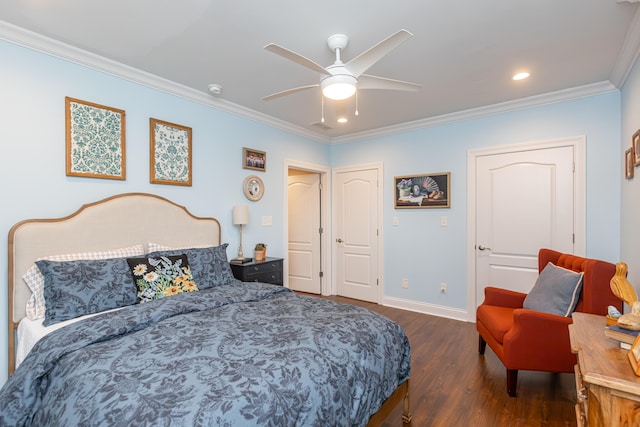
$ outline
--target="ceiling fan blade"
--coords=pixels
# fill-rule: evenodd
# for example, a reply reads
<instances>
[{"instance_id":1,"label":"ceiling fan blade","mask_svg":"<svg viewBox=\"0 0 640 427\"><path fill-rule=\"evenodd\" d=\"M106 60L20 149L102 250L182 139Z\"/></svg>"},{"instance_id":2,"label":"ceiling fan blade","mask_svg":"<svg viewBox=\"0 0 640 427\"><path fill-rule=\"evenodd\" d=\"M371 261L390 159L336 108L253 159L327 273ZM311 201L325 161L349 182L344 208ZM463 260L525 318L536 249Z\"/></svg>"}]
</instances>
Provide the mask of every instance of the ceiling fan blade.
<instances>
[{"instance_id":1,"label":"ceiling fan blade","mask_svg":"<svg viewBox=\"0 0 640 427\"><path fill-rule=\"evenodd\" d=\"M358 89L378 89L391 90L414 91L420 90L422 86L418 84L392 79L362 74L358 79Z\"/></svg>"},{"instance_id":2,"label":"ceiling fan blade","mask_svg":"<svg viewBox=\"0 0 640 427\"><path fill-rule=\"evenodd\" d=\"M402 29L359 55L346 64L346 68L357 78L378 61L397 47L402 43L412 37L413 34L403 29Z\"/></svg>"},{"instance_id":3,"label":"ceiling fan blade","mask_svg":"<svg viewBox=\"0 0 640 427\"><path fill-rule=\"evenodd\" d=\"M306 90L319 87L319 84L313 84L315 85L311 85L294 88L275 93L268 96L263 97L262 100L267 101L273 100L274 99L292 94Z\"/></svg>"},{"instance_id":4,"label":"ceiling fan blade","mask_svg":"<svg viewBox=\"0 0 640 427\"><path fill-rule=\"evenodd\" d=\"M297 53L280 46L272 43L265 46L264 49L271 52L281 56L314 71L324 74L330 74L323 67L311 60Z\"/></svg>"}]
</instances>

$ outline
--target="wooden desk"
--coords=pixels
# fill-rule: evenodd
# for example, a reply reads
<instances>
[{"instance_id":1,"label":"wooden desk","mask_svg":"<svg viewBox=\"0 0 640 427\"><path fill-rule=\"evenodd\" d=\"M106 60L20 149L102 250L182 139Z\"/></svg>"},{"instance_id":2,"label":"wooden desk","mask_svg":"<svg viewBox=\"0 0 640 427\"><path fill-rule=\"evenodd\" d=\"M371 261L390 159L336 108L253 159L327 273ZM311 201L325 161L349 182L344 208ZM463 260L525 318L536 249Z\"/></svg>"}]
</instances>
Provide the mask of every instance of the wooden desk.
<instances>
[{"instance_id":1,"label":"wooden desk","mask_svg":"<svg viewBox=\"0 0 640 427\"><path fill-rule=\"evenodd\" d=\"M634 374L627 356L627 350L621 349L618 342L604 335L605 317L585 313L573 312L573 324L569 326L570 339L572 350L577 355L578 361L576 368L576 384L578 399L576 410L578 424L592 427L603 426L640 426L640 378Z\"/></svg>"}]
</instances>

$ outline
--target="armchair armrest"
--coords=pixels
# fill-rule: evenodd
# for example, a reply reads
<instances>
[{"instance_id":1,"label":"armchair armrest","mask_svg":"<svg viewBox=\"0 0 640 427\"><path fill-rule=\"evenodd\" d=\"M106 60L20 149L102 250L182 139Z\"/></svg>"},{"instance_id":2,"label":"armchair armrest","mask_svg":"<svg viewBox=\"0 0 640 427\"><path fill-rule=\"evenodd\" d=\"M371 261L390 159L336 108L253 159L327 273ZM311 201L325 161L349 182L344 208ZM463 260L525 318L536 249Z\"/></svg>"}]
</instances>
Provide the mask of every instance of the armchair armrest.
<instances>
[{"instance_id":1,"label":"armchair armrest","mask_svg":"<svg viewBox=\"0 0 640 427\"><path fill-rule=\"evenodd\" d=\"M504 347L507 360L505 364L516 369L540 370L560 372L571 372L572 368L575 363L575 356L571 352L568 327L572 322L571 318L524 309L517 309L513 311L514 321L513 327L504 335Z\"/></svg>"},{"instance_id":2,"label":"armchair armrest","mask_svg":"<svg viewBox=\"0 0 640 427\"><path fill-rule=\"evenodd\" d=\"M491 287L486 287L484 291L485 295L484 304L502 307L517 308L522 308L525 297L526 298L527 294L499 288Z\"/></svg>"}]
</instances>

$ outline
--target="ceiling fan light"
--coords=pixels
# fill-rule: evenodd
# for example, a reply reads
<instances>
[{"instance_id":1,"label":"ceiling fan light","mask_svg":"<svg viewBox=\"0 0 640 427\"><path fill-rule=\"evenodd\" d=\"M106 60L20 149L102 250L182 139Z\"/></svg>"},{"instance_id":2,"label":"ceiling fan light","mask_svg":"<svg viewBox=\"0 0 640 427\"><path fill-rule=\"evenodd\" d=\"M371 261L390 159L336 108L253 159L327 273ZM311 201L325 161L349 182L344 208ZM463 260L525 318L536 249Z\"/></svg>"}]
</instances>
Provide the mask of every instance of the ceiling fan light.
<instances>
[{"instance_id":1,"label":"ceiling fan light","mask_svg":"<svg viewBox=\"0 0 640 427\"><path fill-rule=\"evenodd\" d=\"M344 75L340 74L327 77L321 81L322 94L326 97L335 100L342 100L351 97L356 91L356 85L357 81L356 78L351 75Z\"/></svg>"}]
</instances>

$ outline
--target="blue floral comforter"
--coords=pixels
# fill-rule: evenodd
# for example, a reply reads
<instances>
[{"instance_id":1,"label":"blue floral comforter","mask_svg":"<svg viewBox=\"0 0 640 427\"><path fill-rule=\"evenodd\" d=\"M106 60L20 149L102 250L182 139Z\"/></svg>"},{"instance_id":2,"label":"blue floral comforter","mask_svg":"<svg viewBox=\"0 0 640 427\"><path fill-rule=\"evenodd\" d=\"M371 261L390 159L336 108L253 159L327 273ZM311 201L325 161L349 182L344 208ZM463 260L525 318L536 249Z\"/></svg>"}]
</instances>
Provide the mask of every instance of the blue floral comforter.
<instances>
[{"instance_id":1,"label":"blue floral comforter","mask_svg":"<svg viewBox=\"0 0 640 427\"><path fill-rule=\"evenodd\" d=\"M75 425L144 426L362 426L399 384L409 377L410 351L408 340L400 326L385 317L361 308L312 297L299 296L285 288L264 284L238 282L192 293L187 293L97 316L55 331L38 342L29 355L0 391L0 426L71 426Z\"/></svg>"}]
</instances>

